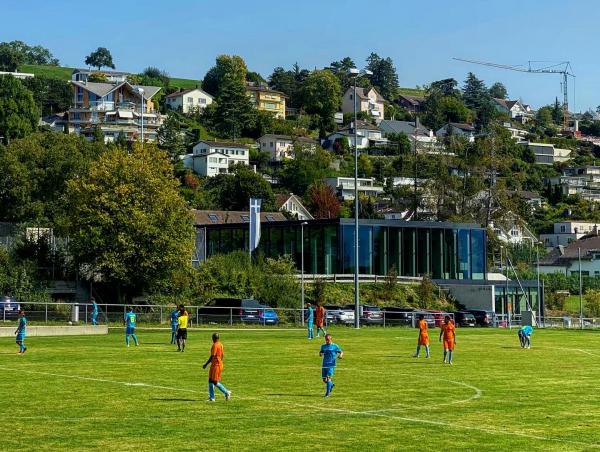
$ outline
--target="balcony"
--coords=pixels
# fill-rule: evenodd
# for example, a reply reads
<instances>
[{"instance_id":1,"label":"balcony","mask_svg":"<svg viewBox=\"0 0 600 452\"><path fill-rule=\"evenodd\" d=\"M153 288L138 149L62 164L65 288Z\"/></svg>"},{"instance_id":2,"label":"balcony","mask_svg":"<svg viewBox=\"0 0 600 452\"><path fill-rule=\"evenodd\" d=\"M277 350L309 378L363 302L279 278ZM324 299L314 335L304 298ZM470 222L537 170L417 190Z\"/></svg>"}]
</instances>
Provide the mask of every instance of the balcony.
<instances>
[{"instance_id":1,"label":"balcony","mask_svg":"<svg viewBox=\"0 0 600 452\"><path fill-rule=\"evenodd\" d=\"M116 111L114 110L130 111L140 113L141 111L141 103L139 103L128 101L123 102L105 101L90 101L86 103L82 102L75 102L71 108L74 110L97 111ZM144 113L154 113L154 110L146 109Z\"/></svg>"}]
</instances>

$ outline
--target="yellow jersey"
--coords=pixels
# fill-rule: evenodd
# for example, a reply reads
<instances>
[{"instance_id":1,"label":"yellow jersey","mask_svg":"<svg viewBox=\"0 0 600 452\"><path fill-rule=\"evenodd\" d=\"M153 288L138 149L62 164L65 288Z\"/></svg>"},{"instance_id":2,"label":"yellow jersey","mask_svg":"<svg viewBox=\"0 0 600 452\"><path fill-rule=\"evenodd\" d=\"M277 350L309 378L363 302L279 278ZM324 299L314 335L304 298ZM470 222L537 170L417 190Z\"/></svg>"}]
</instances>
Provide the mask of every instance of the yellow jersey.
<instances>
[{"instance_id":1,"label":"yellow jersey","mask_svg":"<svg viewBox=\"0 0 600 452\"><path fill-rule=\"evenodd\" d=\"M180 329L187 329L188 325L188 315L186 311L184 314L180 314L177 320L179 330Z\"/></svg>"}]
</instances>

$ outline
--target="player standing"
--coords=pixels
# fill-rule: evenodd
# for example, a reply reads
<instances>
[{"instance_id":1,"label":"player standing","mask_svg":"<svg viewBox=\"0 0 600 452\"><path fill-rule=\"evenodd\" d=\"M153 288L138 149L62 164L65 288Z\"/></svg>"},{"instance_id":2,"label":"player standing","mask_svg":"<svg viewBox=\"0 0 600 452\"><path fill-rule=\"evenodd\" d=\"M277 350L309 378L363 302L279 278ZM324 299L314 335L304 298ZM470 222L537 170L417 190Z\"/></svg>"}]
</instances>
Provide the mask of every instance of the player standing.
<instances>
[{"instance_id":1,"label":"player standing","mask_svg":"<svg viewBox=\"0 0 600 452\"><path fill-rule=\"evenodd\" d=\"M307 308L306 313L306 319L308 331L308 339L313 339L314 335L313 327L314 319L314 309L310 303L307 303L306 308Z\"/></svg>"},{"instance_id":2,"label":"player standing","mask_svg":"<svg viewBox=\"0 0 600 452\"><path fill-rule=\"evenodd\" d=\"M429 347L429 339L427 323L425 319L423 314L419 314L418 321L419 333L418 342L415 355L412 357L419 358L421 346L425 346L426 358L430 358Z\"/></svg>"},{"instance_id":3,"label":"player standing","mask_svg":"<svg viewBox=\"0 0 600 452\"><path fill-rule=\"evenodd\" d=\"M177 307L171 312L170 316L171 328L172 333L171 340L171 344L176 344L177 340L177 334L178 322L179 310Z\"/></svg>"},{"instance_id":4,"label":"player standing","mask_svg":"<svg viewBox=\"0 0 600 452\"><path fill-rule=\"evenodd\" d=\"M315 315L316 319L317 331L317 337L320 337L320 332L323 332L324 335L326 335L326 332L324 328L325 312L325 311L324 307L320 304L318 304L316 310Z\"/></svg>"},{"instance_id":5,"label":"player standing","mask_svg":"<svg viewBox=\"0 0 600 452\"><path fill-rule=\"evenodd\" d=\"M338 345L332 342L332 338L330 334L325 334L325 341L326 343L322 345L318 356L323 356L322 369L322 377L323 381L326 385L326 390L325 397L329 397L332 390L335 385L332 380L334 373L337 358L343 358L343 351Z\"/></svg>"},{"instance_id":6,"label":"player standing","mask_svg":"<svg viewBox=\"0 0 600 452\"><path fill-rule=\"evenodd\" d=\"M126 346L129 347L130 337L132 337L136 346L138 346L138 340L136 334L135 335L136 321L137 319L132 307L129 307L127 312L124 317L126 325L125 334L125 338Z\"/></svg>"},{"instance_id":7,"label":"player standing","mask_svg":"<svg viewBox=\"0 0 600 452\"><path fill-rule=\"evenodd\" d=\"M456 342L455 335L455 328L454 324L451 320L450 316L445 316L444 321L441 327L440 335L439 339L441 342L443 337L444 358L443 363L446 363L446 359L448 358L448 364L452 365L452 361L453 353L455 346Z\"/></svg>"},{"instance_id":8,"label":"player standing","mask_svg":"<svg viewBox=\"0 0 600 452\"><path fill-rule=\"evenodd\" d=\"M91 316L92 325L95 326L97 325L97 321L98 313L99 313L98 306L94 298L91 298L92 307Z\"/></svg>"},{"instance_id":9,"label":"player standing","mask_svg":"<svg viewBox=\"0 0 600 452\"><path fill-rule=\"evenodd\" d=\"M188 313L183 305L180 305L179 309L179 313L177 319L177 341L178 351L184 352L187 338L188 317Z\"/></svg>"},{"instance_id":10,"label":"player standing","mask_svg":"<svg viewBox=\"0 0 600 452\"><path fill-rule=\"evenodd\" d=\"M223 363L224 351L222 343L220 342L218 333L213 333L212 338L213 343L211 349L210 356L206 363L202 366L204 370L210 363L209 376L209 397L208 401L213 402L215 401L214 387L216 386L225 396L226 401L231 399L231 391L224 387L224 386L220 381L223 368Z\"/></svg>"},{"instance_id":11,"label":"player standing","mask_svg":"<svg viewBox=\"0 0 600 452\"><path fill-rule=\"evenodd\" d=\"M529 325L524 325L519 329L518 334L520 342L521 347L524 348L528 348L528 350L531 346L531 337L533 333L533 327Z\"/></svg>"},{"instance_id":12,"label":"player standing","mask_svg":"<svg viewBox=\"0 0 600 452\"><path fill-rule=\"evenodd\" d=\"M27 349L24 344L25 339L26 335L26 328L27 320L25 316L25 312L21 309L19 312L19 321L17 330L15 331L16 337L16 342L19 346L19 350L18 354L23 355Z\"/></svg>"}]
</instances>

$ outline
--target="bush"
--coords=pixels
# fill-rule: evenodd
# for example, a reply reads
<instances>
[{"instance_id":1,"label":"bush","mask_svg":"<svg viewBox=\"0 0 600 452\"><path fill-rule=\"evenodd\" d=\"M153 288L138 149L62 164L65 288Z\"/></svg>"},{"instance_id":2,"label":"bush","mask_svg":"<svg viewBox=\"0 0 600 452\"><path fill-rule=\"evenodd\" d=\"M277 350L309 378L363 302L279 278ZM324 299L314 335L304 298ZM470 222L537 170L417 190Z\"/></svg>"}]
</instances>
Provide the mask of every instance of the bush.
<instances>
[{"instance_id":1,"label":"bush","mask_svg":"<svg viewBox=\"0 0 600 452\"><path fill-rule=\"evenodd\" d=\"M586 315L592 317L600 317L600 290L590 290L585 293L584 297L586 304Z\"/></svg>"}]
</instances>

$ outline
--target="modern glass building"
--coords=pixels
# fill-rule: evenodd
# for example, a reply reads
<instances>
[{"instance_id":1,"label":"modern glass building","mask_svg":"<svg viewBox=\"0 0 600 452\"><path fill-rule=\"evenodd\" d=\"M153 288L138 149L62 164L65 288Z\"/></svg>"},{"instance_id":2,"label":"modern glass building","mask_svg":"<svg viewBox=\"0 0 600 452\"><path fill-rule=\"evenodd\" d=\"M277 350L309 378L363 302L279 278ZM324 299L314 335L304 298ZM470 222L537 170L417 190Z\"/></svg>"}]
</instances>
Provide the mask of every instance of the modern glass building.
<instances>
[{"instance_id":1,"label":"modern glass building","mask_svg":"<svg viewBox=\"0 0 600 452\"><path fill-rule=\"evenodd\" d=\"M486 230L477 225L439 222L408 222L393 220L360 220L359 233L359 274L384 275L394 266L399 276L417 277L428 274L435 280L484 280L486 275ZM304 246L304 272L311 274L351 274L355 272L354 244L354 219L337 219L333 220L309 220L304 227L304 243L301 243L301 221L267 221L261 223L261 238L258 253L268 257L290 255L300 269L302 250ZM196 260L200 262L208 257L237 250L248 250L249 223L197 225Z\"/></svg>"}]
</instances>

